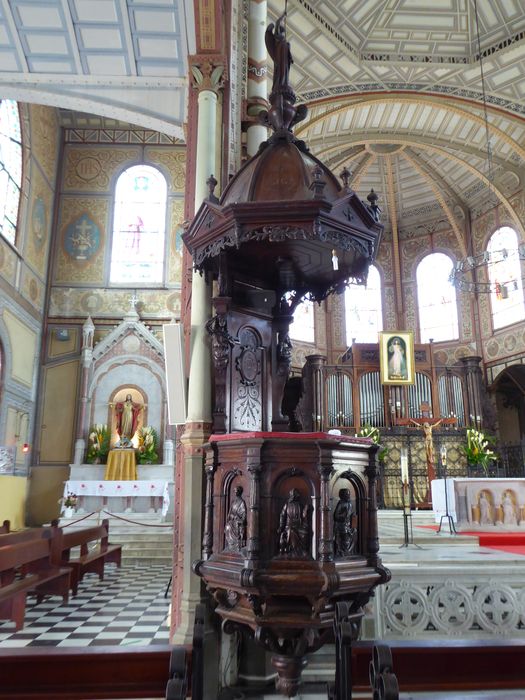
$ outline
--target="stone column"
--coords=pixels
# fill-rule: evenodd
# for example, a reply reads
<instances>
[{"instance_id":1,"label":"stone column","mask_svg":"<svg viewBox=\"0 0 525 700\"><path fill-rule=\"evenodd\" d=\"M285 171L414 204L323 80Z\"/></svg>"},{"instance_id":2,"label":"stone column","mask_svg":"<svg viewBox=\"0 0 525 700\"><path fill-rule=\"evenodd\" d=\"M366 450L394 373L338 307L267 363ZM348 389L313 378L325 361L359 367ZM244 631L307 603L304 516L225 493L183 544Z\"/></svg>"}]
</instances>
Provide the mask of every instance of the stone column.
<instances>
[{"instance_id":1,"label":"stone column","mask_svg":"<svg viewBox=\"0 0 525 700\"><path fill-rule=\"evenodd\" d=\"M247 113L252 119L247 131L247 152L250 157L256 154L261 142L267 139L267 128L255 121L259 111L266 109L267 89L266 79L267 73L267 67L266 62L267 52L264 39L267 21L267 0L250 0L249 7L248 34L248 74L247 97Z\"/></svg>"},{"instance_id":2,"label":"stone column","mask_svg":"<svg viewBox=\"0 0 525 700\"><path fill-rule=\"evenodd\" d=\"M88 385L90 369L92 364L93 356L93 342L95 326L89 315L83 326L83 337L81 357L82 366L81 383L81 394L80 405L78 414L74 458L74 464L78 465L82 464L86 447L86 443L85 436L89 428L86 424L87 416L87 407L89 399L88 394Z\"/></svg>"},{"instance_id":3,"label":"stone column","mask_svg":"<svg viewBox=\"0 0 525 700\"><path fill-rule=\"evenodd\" d=\"M201 587L199 578L192 572L192 562L201 558L202 530L202 503L203 447L211 431L211 359L209 339L204 326L211 316L211 286L203 275L194 272L192 278L190 323L191 327L187 419L181 441L184 451L181 480L181 511L177 547L181 549L177 575L173 580L172 606L173 610L172 641L175 645L191 643L193 629L195 606L201 601ZM199 209L208 192L206 181L215 170L219 128L217 104L218 91L222 86L224 67L208 58L196 56L191 66L193 85L198 91L197 135L195 153L196 170L195 181L195 212Z\"/></svg>"}]
</instances>

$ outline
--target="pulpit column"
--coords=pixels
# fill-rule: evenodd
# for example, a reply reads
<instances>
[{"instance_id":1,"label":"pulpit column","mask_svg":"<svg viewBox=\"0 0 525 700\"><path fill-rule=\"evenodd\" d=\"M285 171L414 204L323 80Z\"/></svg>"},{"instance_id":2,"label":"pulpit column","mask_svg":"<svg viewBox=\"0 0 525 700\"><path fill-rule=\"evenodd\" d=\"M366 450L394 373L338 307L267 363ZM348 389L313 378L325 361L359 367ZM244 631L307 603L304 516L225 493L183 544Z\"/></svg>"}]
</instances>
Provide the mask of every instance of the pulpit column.
<instances>
[{"instance_id":1,"label":"pulpit column","mask_svg":"<svg viewBox=\"0 0 525 700\"><path fill-rule=\"evenodd\" d=\"M182 516L179 521L176 546L182 550L172 595L174 614L172 643L177 644L190 643L192 639L195 607L201 600L201 588L199 579L192 573L192 562L201 557L201 544L203 447L211 431L212 406L211 401L211 363L210 344L206 329L206 322L211 318L211 286L204 275L193 272L191 293L190 340L190 352L187 418L181 441L184 451L180 506ZM209 193L206 182L216 169L216 155L219 129L218 92L222 86L224 66L208 56L194 56L191 65L191 75L194 87L198 92L197 135L195 153L196 170L195 179L195 212Z\"/></svg>"},{"instance_id":2,"label":"pulpit column","mask_svg":"<svg viewBox=\"0 0 525 700\"><path fill-rule=\"evenodd\" d=\"M267 55L264 37L267 23L267 0L250 0L249 7L248 32L248 63L247 112L249 117L256 117L259 112L266 108L267 87L266 83L267 69L266 59ZM267 139L267 131L266 127L254 120L249 126L247 132L247 153L249 157L255 155L261 142Z\"/></svg>"}]
</instances>

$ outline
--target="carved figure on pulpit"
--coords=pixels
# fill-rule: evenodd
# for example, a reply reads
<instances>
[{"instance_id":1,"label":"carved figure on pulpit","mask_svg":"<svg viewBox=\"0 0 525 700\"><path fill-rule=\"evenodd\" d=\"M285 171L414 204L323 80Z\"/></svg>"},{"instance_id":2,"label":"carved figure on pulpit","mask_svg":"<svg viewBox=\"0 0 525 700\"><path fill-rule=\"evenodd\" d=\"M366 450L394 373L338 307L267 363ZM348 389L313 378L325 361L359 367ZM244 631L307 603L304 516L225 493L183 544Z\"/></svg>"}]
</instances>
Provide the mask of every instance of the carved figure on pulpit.
<instances>
[{"instance_id":1,"label":"carved figure on pulpit","mask_svg":"<svg viewBox=\"0 0 525 700\"><path fill-rule=\"evenodd\" d=\"M294 488L289 491L288 500L283 507L281 511L278 531L279 537L279 553L283 555L290 555L300 557L304 557L308 555L309 543L309 529L308 518L309 512L308 505L303 505L300 500L300 494L298 490Z\"/></svg>"},{"instance_id":2,"label":"carved figure on pulpit","mask_svg":"<svg viewBox=\"0 0 525 700\"><path fill-rule=\"evenodd\" d=\"M480 520L480 524L494 524L492 513L492 509L491 504L486 495L485 492L482 491L479 498Z\"/></svg>"},{"instance_id":3,"label":"carved figure on pulpit","mask_svg":"<svg viewBox=\"0 0 525 700\"><path fill-rule=\"evenodd\" d=\"M144 409L144 405L133 401L131 394L127 394L124 402L117 402L114 406L117 425L117 433L119 437L118 447L132 447L131 441L136 432L141 411Z\"/></svg>"},{"instance_id":4,"label":"carved figure on pulpit","mask_svg":"<svg viewBox=\"0 0 525 700\"><path fill-rule=\"evenodd\" d=\"M225 550L240 551L242 547L246 544L246 530L247 508L244 499L242 498L243 490L242 486L236 486L234 492L235 496L230 507L227 517L226 525L224 530L225 536Z\"/></svg>"},{"instance_id":5,"label":"carved figure on pulpit","mask_svg":"<svg viewBox=\"0 0 525 700\"><path fill-rule=\"evenodd\" d=\"M357 532L352 526L353 506L352 508L350 489L340 489L339 494L339 500L334 511L333 520L334 518L334 552L336 557L344 557L353 554L355 548Z\"/></svg>"},{"instance_id":6,"label":"carved figure on pulpit","mask_svg":"<svg viewBox=\"0 0 525 700\"><path fill-rule=\"evenodd\" d=\"M508 525L517 525L517 521L516 510L510 494L507 490L503 497L502 502L503 520L503 524Z\"/></svg>"}]
</instances>

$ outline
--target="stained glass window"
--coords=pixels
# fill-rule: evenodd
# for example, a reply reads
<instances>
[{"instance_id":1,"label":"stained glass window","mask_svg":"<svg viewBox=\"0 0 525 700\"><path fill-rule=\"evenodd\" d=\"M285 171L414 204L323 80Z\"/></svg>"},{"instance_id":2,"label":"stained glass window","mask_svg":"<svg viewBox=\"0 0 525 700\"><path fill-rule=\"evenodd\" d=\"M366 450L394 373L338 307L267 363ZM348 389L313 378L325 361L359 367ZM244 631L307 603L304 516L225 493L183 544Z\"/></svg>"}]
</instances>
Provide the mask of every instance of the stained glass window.
<instances>
[{"instance_id":1,"label":"stained glass window","mask_svg":"<svg viewBox=\"0 0 525 700\"><path fill-rule=\"evenodd\" d=\"M16 229L20 196L22 169L22 155L21 136L19 112L17 102L10 100L0 100L0 233L14 245L16 237Z\"/></svg>"},{"instance_id":2,"label":"stained glass window","mask_svg":"<svg viewBox=\"0 0 525 700\"><path fill-rule=\"evenodd\" d=\"M167 187L166 179L157 169L146 165L139 165L128 168L120 175L116 186L110 282L114 284L134 284L138 285L161 284L163 280L165 249L165 238Z\"/></svg>"},{"instance_id":3,"label":"stained glass window","mask_svg":"<svg viewBox=\"0 0 525 700\"><path fill-rule=\"evenodd\" d=\"M383 330L381 287L381 281L378 269L372 265L369 269L368 278L366 286L360 285L349 285L345 292L346 341L348 346L352 345L353 340L360 343L378 343L378 333Z\"/></svg>"},{"instance_id":4,"label":"stained glass window","mask_svg":"<svg viewBox=\"0 0 525 700\"><path fill-rule=\"evenodd\" d=\"M442 253L433 253L424 257L418 265L416 274L420 331L421 342L426 343L432 339L437 342L459 338L456 292L449 279L453 265L452 258Z\"/></svg>"},{"instance_id":5,"label":"stained glass window","mask_svg":"<svg viewBox=\"0 0 525 700\"><path fill-rule=\"evenodd\" d=\"M518 248L518 238L516 232L511 227L501 227L491 236L487 248L489 254L488 273L492 287L491 300L493 327L498 329L513 323L523 321L525 317L521 264Z\"/></svg>"}]
</instances>

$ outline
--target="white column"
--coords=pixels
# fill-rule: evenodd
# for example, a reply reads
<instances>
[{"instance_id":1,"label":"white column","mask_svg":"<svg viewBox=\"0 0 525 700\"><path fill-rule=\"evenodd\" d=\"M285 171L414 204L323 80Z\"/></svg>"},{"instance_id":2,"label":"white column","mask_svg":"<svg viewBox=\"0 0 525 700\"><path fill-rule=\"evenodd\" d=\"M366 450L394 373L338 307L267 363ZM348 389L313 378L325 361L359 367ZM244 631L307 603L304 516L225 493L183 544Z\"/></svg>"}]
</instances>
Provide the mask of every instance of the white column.
<instances>
[{"instance_id":1,"label":"white column","mask_svg":"<svg viewBox=\"0 0 525 700\"><path fill-rule=\"evenodd\" d=\"M267 100L267 83L266 79L267 69L266 63L267 53L264 38L267 20L267 0L250 0L248 28L248 83L247 87L248 109L248 114L255 117L263 108L262 103ZM261 142L267 139L267 128L260 124L254 123L247 128L247 152L250 157L256 154Z\"/></svg>"},{"instance_id":2,"label":"white column","mask_svg":"<svg viewBox=\"0 0 525 700\"><path fill-rule=\"evenodd\" d=\"M211 361L209 343L204 325L211 315L211 286L206 284L205 276L194 272L192 280L190 365L188 391L188 408L187 423L211 422ZM211 90L201 89L198 98L198 117L196 159L195 212L199 208L207 193L206 181L215 169L216 147L217 94Z\"/></svg>"}]
</instances>

